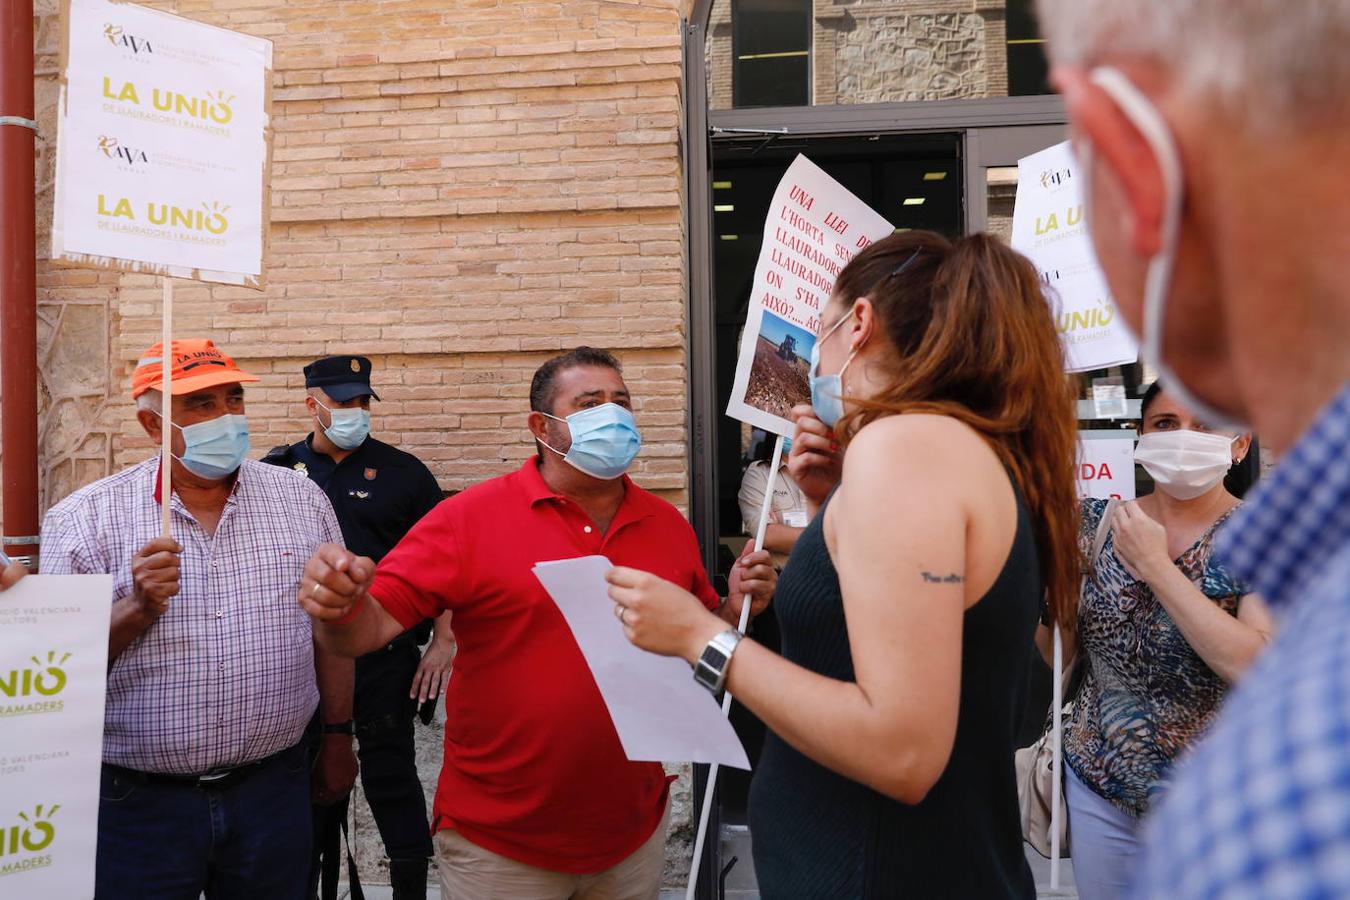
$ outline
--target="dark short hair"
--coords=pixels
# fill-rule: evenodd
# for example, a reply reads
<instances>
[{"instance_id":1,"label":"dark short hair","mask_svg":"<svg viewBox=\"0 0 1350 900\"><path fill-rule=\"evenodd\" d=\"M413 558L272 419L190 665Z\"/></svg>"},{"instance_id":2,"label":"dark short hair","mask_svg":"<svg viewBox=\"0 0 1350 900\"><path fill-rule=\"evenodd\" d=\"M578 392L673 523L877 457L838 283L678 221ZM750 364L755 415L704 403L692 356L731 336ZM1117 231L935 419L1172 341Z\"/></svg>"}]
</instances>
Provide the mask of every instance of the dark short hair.
<instances>
[{"instance_id":1,"label":"dark short hair","mask_svg":"<svg viewBox=\"0 0 1350 900\"><path fill-rule=\"evenodd\" d=\"M1142 422L1146 418L1149 408L1161 393L1162 389L1160 382L1154 381L1147 389L1143 395L1141 400L1140 417L1142 430Z\"/></svg>"},{"instance_id":2,"label":"dark short hair","mask_svg":"<svg viewBox=\"0 0 1350 900\"><path fill-rule=\"evenodd\" d=\"M531 411L551 412L554 399L554 384L559 373L568 369L585 366L594 366L608 368L621 374L623 369L616 357L608 351L587 346L582 346L568 352L552 358L543 363L534 373L531 384L529 398Z\"/></svg>"}]
</instances>

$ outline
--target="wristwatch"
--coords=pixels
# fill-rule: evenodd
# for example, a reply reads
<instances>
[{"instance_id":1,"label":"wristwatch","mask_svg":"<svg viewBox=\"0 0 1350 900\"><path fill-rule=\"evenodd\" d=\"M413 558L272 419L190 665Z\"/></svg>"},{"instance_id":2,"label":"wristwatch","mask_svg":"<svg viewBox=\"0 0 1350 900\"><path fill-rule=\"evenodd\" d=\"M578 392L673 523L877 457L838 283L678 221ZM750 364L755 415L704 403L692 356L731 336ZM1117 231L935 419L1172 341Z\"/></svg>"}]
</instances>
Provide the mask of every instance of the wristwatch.
<instances>
[{"instance_id":1,"label":"wristwatch","mask_svg":"<svg viewBox=\"0 0 1350 900\"><path fill-rule=\"evenodd\" d=\"M694 667L693 677L696 682L715 694L719 693L724 687L728 668L732 655L743 636L737 629L729 629L711 638Z\"/></svg>"},{"instance_id":2,"label":"wristwatch","mask_svg":"<svg viewBox=\"0 0 1350 900\"><path fill-rule=\"evenodd\" d=\"M323 724L321 730L323 734L337 734L354 735L354 727L352 719L344 722Z\"/></svg>"}]
</instances>

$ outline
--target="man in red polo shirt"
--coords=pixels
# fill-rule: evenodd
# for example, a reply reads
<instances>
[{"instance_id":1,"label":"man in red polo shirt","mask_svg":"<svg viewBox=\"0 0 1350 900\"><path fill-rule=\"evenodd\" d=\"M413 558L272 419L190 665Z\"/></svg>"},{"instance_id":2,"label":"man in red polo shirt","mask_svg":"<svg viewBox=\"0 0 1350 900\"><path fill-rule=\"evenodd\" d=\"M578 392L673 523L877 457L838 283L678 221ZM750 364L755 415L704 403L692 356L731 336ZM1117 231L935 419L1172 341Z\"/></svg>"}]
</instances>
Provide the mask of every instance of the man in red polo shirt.
<instances>
[{"instance_id":1,"label":"man in red polo shirt","mask_svg":"<svg viewBox=\"0 0 1350 900\"><path fill-rule=\"evenodd\" d=\"M376 566L336 546L323 547L310 561L299 596L322 646L342 655L358 656L387 642L416 622L452 610L458 650L447 699L444 763L435 799L433 830L443 898L654 898L658 895L668 814L668 780L660 764L628 762L592 676L560 612L530 570L539 561L602 554L616 564L647 570L686 588L714 609L720 602L705 573L691 527L671 505L635 485L624 474L641 445L618 362L607 352L584 347L545 362L532 379L528 423L540 451L516 472L482 483L438 505ZM766 606L776 581L768 553L743 555L730 574L730 601L720 607L727 621L737 621L743 592L752 595L752 613Z\"/></svg>"}]
</instances>

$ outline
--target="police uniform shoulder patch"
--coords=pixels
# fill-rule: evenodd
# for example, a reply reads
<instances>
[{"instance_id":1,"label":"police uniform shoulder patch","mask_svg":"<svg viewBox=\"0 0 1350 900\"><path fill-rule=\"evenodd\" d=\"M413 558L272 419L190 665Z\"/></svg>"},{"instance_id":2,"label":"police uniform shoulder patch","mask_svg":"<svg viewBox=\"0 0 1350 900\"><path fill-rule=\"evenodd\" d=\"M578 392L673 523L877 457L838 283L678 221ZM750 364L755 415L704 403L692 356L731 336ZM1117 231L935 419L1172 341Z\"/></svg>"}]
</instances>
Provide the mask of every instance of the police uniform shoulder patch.
<instances>
[{"instance_id":1,"label":"police uniform shoulder patch","mask_svg":"<svg viewBox=\"0 0 1350 900\"><path fill-rule=\"evenodd\" d=\"M374 481L377 475L377 469L373 467L368 467L364 469L364 478L368 481Z\"/></svg>"},{"instance_id":2,"label":"police uniform shoulder patch","mask_svg":"<svg viewBox=\"0 0 1350 900\"><path fill-rule=\"evenodd\" d=\"M308 470L306 463L302 461L299 461L294 464L292 468L301 475L306 477L310 476Z\"/></svg>"}]
</instances>

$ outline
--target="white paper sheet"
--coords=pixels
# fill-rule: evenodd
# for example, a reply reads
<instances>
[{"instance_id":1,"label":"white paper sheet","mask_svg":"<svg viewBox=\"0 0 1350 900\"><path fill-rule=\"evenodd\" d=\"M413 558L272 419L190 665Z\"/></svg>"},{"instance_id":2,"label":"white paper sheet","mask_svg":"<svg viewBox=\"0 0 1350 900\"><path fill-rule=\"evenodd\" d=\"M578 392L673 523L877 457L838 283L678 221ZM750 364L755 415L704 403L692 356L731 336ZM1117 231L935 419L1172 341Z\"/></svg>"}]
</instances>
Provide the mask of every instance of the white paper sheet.
<instances>
[{"instance_id":1,"label":"white paper sheet","mask_svg":"<svg viewBox=\"0 0 1350 900\"><path fill-rule=\"evenodd\" d=\"M749 770L747 755L729 722L723 716L714 697L693 681L689 665L681 659L657 656L636 648L626 639L607 592L605 576L613 564L602 555L540 563L532 569L563 614L591 670L630 761L717 763Z\"/></svg>"},{"instance_id":2,"label":"white paper sheet","mask_svg":"<svg viewBox=\"0 0 1350 900\"><path fill-rule=\"evenodd\" d=\"M109 575L29 577L0 594L0 897L85 898L93 896L105 697L107 648L113 580Z\"/></svg>"}]
</instances>

